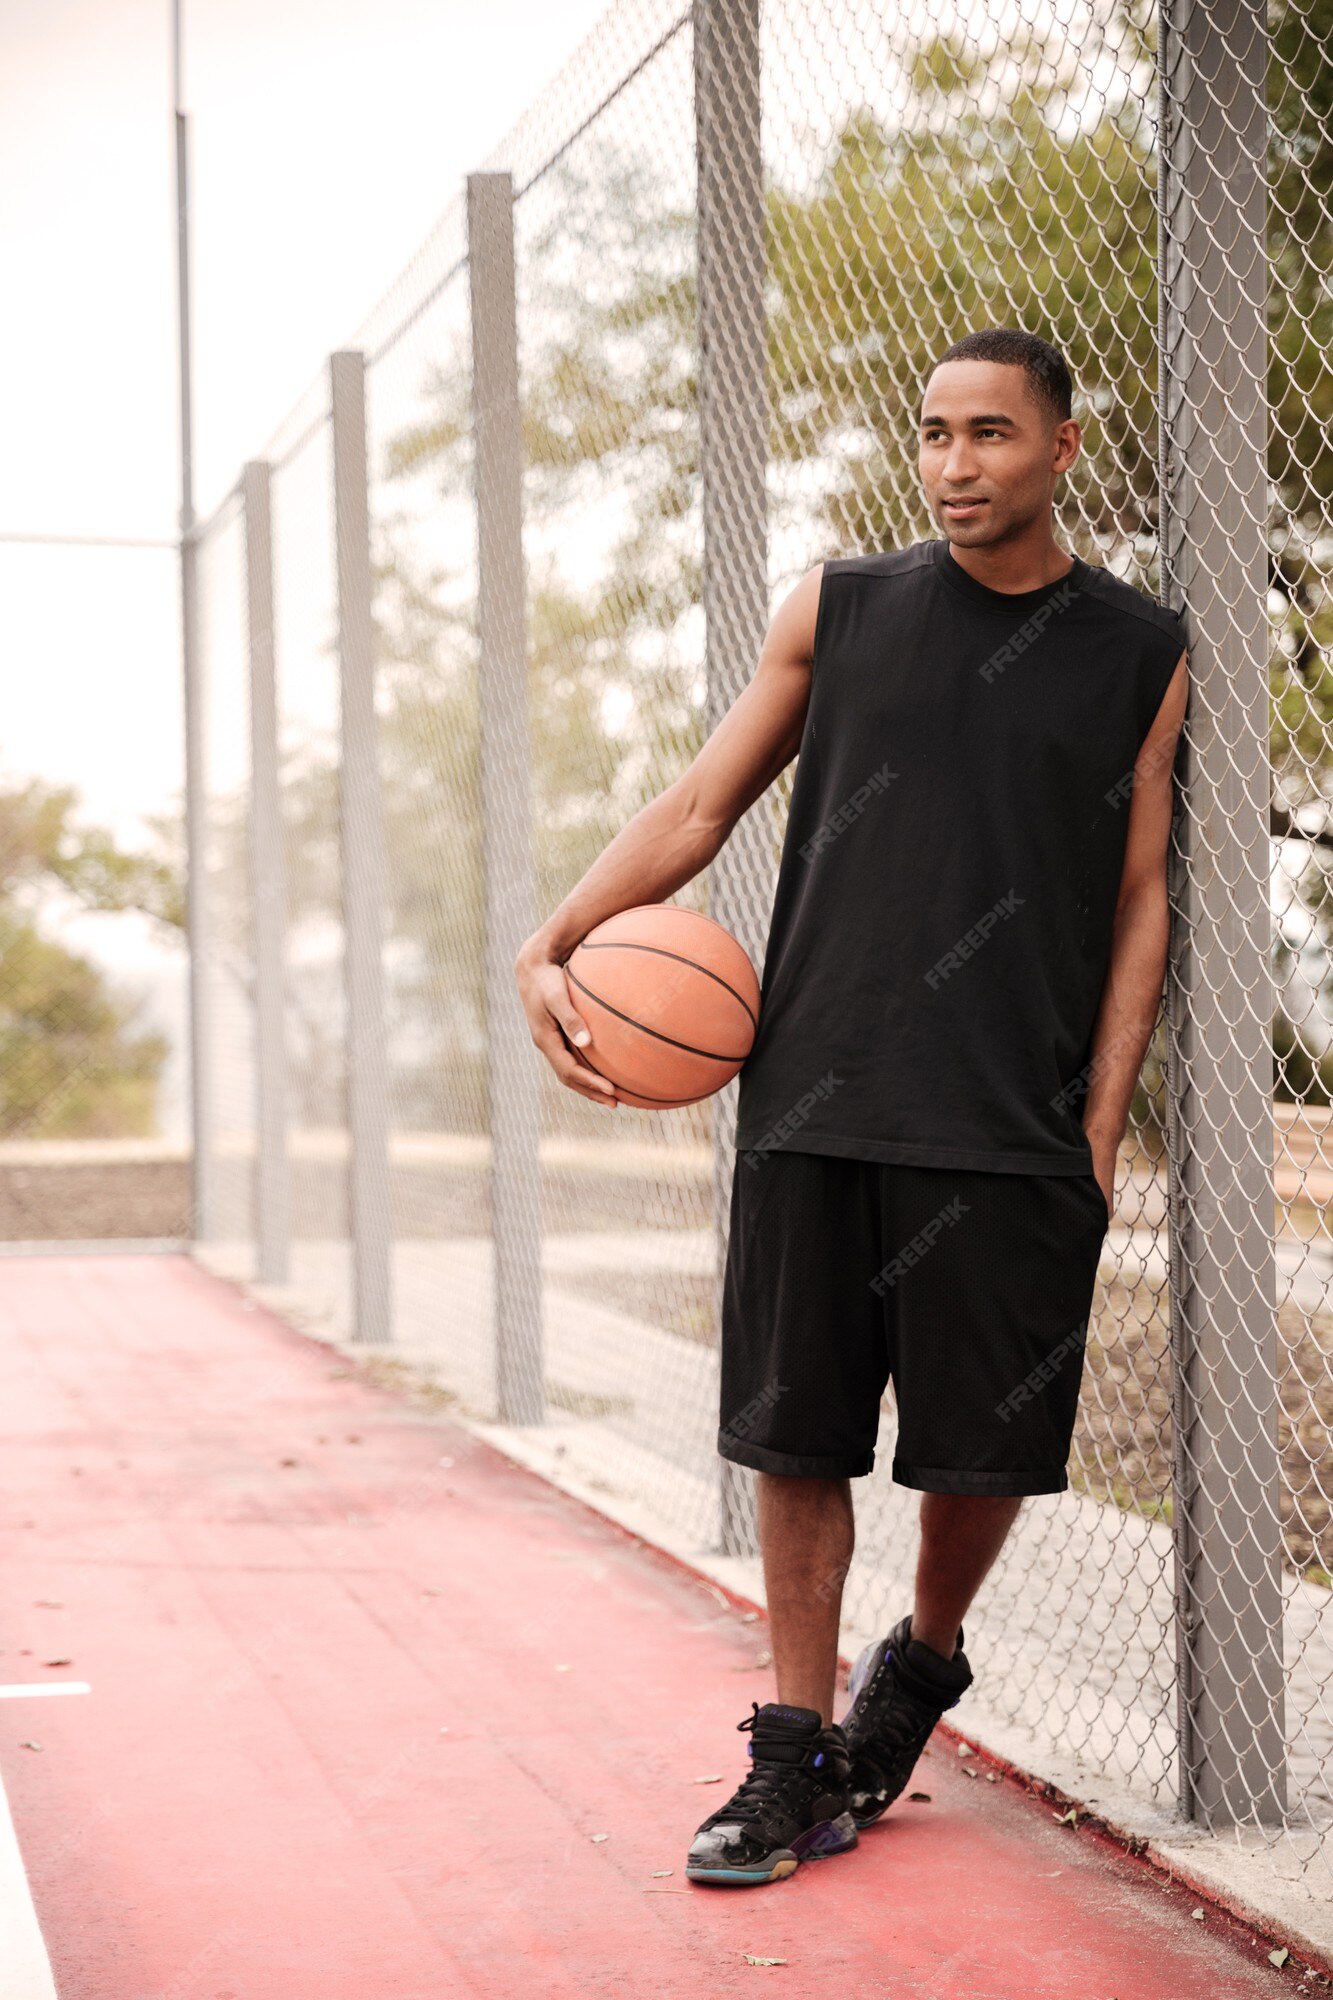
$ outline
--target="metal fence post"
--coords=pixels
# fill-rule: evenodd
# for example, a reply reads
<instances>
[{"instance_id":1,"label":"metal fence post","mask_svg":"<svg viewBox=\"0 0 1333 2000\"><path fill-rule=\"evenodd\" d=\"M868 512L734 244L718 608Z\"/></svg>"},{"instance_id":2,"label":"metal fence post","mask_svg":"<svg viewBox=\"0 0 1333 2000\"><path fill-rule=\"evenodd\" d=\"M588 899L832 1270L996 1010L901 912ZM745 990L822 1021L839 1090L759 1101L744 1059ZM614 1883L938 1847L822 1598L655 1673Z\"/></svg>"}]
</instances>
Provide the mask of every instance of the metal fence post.
<instances>
[{"instance_id":1,"label":"metal fence post","mask_svg":"<svg viewBox=\"0 0 1333 2000\"><path fill-rule=\"evenodd\" d=\"M535 925L535 886L531 823L531 754L522 504L523 444L519 401L512 178L506 171L469 174L466 184L474 433L474 486L477 530L485 990L487 1016L496 1406L499 1422L535 1424L544 1419L538 1069L514 978L515 954Z\"/></svg>"},{"instance_id":2,"label":"metal fence post","mask_svg":"<svg viewBox=\"0 0 1333 2000\"><path fill-rule=\"evenodd\" d=\"M207 1241L216 1235L212 1064L207 875L207 783L204 753L204 691L199 649L197 531L193 502L191 341L189 233L189 125L181 105L181 42L179 17L175 17L173 42L175 89L174 136L177 237L180 487L179 515L184 752L184 796L191 1134L190 1212L185 1232L192 1240Z\"/></svg>"},{"instance_id":3,"label":"metal fence post","mask_svg":"<svg viewBox=\"0 0 1333 2000\"><path fill-rule=\"evenodd\" d=\"M279 803L271 513L271 469L266 461L250 461L244 467L243 486L251 743L251 922L254 958L254 992L256 1153L254 1183L257 1280L281 1285L288 1281L290 1202L286 1138L286 1073L283 974L286 907L286 887Z\"/></svg>"},{"instance_id":4,"label":"metal fence post","mask_svg":"<svg viewBox=\"0 0 1333 2000\"><path fill-rule=\"evenodd\" d=\"M757 661L768 621L767 465L769 429L765 303L765 219L762 164L759 0L695 0L693 12L697 180L698 363L706 668L706 723L710 733L746 684ZM709 870L711 913L739 938L759 970L762 966L780 841L775 804L770 792L746 814ZM717 1252L715 1292L719 1311L728 1232L738 1085L732 1084L713 1101L713 1218ZM751 1473L719 1458L720 1547L727 1554L755 1553Z\"/></svg>"},{"instance_id":5,"label":"metal fence post","mask_svg":"<svg viewBox=\"0 0 1333 2000\"><path fill-rule=\"evenodd\" d=\"M1268 725L1266 303L1266 24L1261 0L1165 0L1160 33L1161 542L1163 598L1189 615L1193 688L1181 759L1181 790L1172 868L1173 931L1168 987L1176 1586L1180 1792L1185 1815L1212 1825L1279 1818L1286 1801L1277 1384Z\"/></svg>"},{"instance_id":6,"label":"metal fence post","mask_svg":"<svg viewBox=\"0 0 1333 2000\"><path fill-rule=\"evenodd\" d=\"M349 1200L353 1279L353 1338L380 1345L392 1338L388 1152L388 1083L384 1036L382 949L385 865L375 705L364 354L341 350L330 358L340 690L340 850L343 896Z\"/></svg>"},{"instance_id":7,"label":"metal fence post","mask_svg":"<svg viewBox=\"0 0 1333 2000\"><path fill-rule=\"evenodd\" d=\"M184 805L186 860L186 929L188 944L188 986L191 1162L189 1215L185 1232L191 1240L208 1241L217 1234L215 1206L212 1021L210 974L206 775L204 760L204 692L198 641L197 545L192 525L183 531L180 554L184 728Z\"/></svg>"}]
</instances>

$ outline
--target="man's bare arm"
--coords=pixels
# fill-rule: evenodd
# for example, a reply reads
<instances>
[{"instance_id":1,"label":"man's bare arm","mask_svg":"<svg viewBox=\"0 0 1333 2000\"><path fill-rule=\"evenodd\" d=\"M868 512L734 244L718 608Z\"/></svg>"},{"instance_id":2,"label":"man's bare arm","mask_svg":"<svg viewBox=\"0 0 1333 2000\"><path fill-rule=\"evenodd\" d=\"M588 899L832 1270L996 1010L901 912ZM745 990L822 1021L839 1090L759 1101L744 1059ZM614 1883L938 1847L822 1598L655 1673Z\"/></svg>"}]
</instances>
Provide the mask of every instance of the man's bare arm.
<instances>
[{"instance_id":1,"label":"man's bare arm","mask_svg":"<svg viewBox=\"0 0 1333 2000\"><path fill-rule=\"evenodd\" d=\"M534 1041L564 1084L596 1102L616 1102L614 1087L570 1052L589 1039L587 1026L575 1008L563 965L579 941L602 920L629 907L663 901L692 879L713 859L742 815L778 776L799 749L808 703L822 565L817 565L791 590L773 616L752 678L718 723L685 772L626 823L548 919L525 942L515 960L515 974Z\"/></svg>"},{"instance_id":2,"label":"man's bare arm","mask_svg":"<svg viewBox=\"0 0 1333 2000\"><path fill-rule=\"evenodd\" d=\"M1168 952L1169 920L1166 867L1172 810L1172 770L1188 696L1187 655L1183 654L1136 760L1125 854L1115 916L1110 961L1092 1037L1088 1089L1081 1120L1090 1142L1095 1170L1110 1209L1114 1200L1115 1162L1132 1098L1160 1003Z\"/></svg>"}]
</instances>

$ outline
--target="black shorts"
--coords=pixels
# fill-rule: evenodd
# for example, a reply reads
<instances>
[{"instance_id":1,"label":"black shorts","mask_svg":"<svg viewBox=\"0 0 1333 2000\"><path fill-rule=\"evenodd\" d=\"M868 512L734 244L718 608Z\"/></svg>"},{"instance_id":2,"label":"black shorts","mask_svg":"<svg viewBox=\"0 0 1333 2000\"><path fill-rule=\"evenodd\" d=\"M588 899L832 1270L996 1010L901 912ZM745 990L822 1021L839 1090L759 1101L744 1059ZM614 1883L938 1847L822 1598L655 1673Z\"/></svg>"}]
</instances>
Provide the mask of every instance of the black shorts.
<instances>
[{"instance_id":1,"label":"black shorts","mask_svg":"<svg viewBox=\"0 0 1333 2000\"><path fill-rule=\"evenodd\" d=\"M908 1166L776 1150L735 1166L722 1308L719 1453L734 1462L772 1473L839 1477L864 1476L873 1468L882 1396L891 1379L898 1410L892 1479L919 1490L978 1495L1023 1495L1063 1491L1100 1252L1110 1218L1095 1175L1040 1175Z\"/></svg>"}]
</instances>

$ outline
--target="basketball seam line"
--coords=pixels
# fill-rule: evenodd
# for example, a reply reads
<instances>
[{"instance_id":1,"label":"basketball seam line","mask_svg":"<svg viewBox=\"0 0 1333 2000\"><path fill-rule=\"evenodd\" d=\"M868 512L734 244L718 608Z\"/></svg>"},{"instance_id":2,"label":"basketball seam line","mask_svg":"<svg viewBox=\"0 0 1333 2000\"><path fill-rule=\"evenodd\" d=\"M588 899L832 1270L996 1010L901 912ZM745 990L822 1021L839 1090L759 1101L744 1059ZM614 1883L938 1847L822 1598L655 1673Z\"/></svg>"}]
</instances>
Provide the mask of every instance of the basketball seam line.
<instances>
[{"instance_id":1,"label":"basketball seam line","mask_svg":"<svg viewBox=\"0 0 1333 2000\"><path fill-rule=\"evenodd\" d=\"M585 985L566 965L566 974L581 991L609 1012L629 1025L685 1052L698 1055L702 1058L722 1063L743 1062L745 1057L702 1049L685 1043L646 1026L611 1005Z\"/></svg>"},{"instance_id":2,"label":"basketball seam line","mask_svg":"<svg viewBox=\"0 0 1333 2000\"><path fill-rule=\"evenodd\" d=\"M640 950L671 958L676 961L690 966L699 973L712 978L730 994L744 1010L756 1031L758 1027L757 1018L745 1000L730 983L717 973L682 954L636 941L626 940L606 940L593 943L583 940L580 948L585 950L606 949ZM568 961L563 968L568 972Z\"/></svg>"},{"instance_id":3,"label":"basketball seam line","mask_svg":"<svg viewBox=\"0 0 1333 2000\"><path fill-rule=\"evenodd\" d=\"M659 1105L665 1108L685 1108L717 1093L711 1091L702 1093L696 1097L684 1099L655 1097L645 1091L632 1088L626 1085L616 1085L617 1089L623 1091L630 1097L644 1100L646 1105ZM606 1074L598 1070L597 1074ZM589 1064L590 1069L596 1067Z\"/></svg>"}]
</instances>

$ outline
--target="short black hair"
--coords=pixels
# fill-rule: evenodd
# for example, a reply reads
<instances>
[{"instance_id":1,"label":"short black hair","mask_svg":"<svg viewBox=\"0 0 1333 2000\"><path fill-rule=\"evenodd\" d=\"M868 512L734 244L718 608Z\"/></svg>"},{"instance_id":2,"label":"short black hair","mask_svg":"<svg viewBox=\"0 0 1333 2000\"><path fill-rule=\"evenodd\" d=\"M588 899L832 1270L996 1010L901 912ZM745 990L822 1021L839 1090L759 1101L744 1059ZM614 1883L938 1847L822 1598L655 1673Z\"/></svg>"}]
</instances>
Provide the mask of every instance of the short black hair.
<instances>
[{"instance_id":1,"label":"short black hair","mask_svg":"<svg viewBox=\"0 0 1333 2000\"><path fill-rule=\"evenodd\" d=\"M1072 379L1067 364L1058 349L1045 339L1019 328L993 327L970 332L953 343L935 365L961 359L977 359L1023 367L1033 398L1048 410L1056 423L1070 418L1072 411Z\"/></svg>"}]
</instances>

